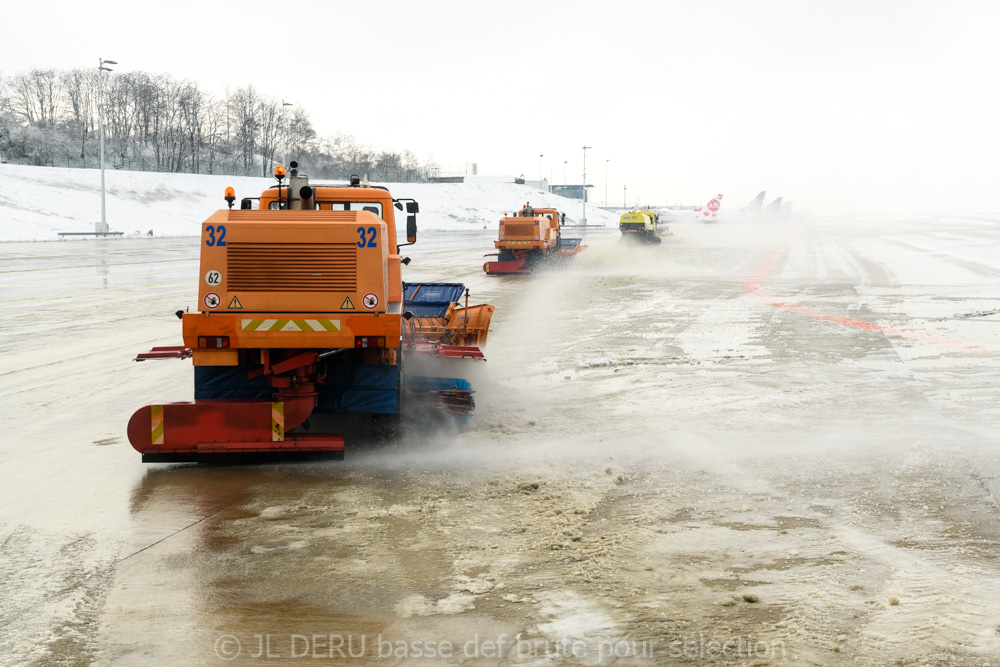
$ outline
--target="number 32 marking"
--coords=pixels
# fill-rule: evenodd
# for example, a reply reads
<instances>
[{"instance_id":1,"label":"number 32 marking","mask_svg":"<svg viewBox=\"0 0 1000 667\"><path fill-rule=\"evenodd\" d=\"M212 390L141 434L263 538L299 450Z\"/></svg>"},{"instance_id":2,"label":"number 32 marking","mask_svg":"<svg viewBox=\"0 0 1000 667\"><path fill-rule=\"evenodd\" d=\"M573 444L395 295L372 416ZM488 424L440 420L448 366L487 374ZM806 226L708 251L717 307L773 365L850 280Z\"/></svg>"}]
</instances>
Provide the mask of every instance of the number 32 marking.
<instances>
[{"instance_id":1,"label":"number 32 marking","mask_svg":"<svg viewBox=\"0 0 1000 667\"><path fill-rule=\"evenodd\" d=\"M360 235L360 239L357 243L358 248L376 248L377 246L376 240L377 232L376 228L372 227L366 228L358 226L357 231ZM370 237L366 237L366 234L370 234Z\"/></svg>"},{"instance_id":2,"label":"number 32 marking","mask_svg":"<svg viewBox=\"0 0 1000 667\"><path fill-rule=\"evenodd\" d=\"M217 228L212 225L208 225L205 230L209 236L209 238L205 240L206 246L212 247L213 246L228 246L225 240L226 230L225 226L219 225ZM219 235L217 240L215 234L217 230Z\"/></svg>"}]
</instances>

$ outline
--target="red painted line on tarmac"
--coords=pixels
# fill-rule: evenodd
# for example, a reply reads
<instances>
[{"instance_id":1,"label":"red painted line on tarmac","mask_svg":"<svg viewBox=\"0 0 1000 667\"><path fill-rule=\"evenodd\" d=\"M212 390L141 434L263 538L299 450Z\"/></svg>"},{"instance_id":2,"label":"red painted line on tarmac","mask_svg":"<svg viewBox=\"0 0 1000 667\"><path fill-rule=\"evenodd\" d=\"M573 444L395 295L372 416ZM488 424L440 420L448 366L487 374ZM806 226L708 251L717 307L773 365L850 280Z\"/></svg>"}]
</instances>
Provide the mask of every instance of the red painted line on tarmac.
<instances>
[{"instance_id":1,"label":"red painted line on tarmac","mask_svg":"<svg viewBox=\"0 0 1000 667\"><path fill-rule=\"evenodd\" d=\"M862 320L828 313L777 298L763 287L763 283L787 249L787 245L782 245L773 252L741 285L743 292L779 309L788 311L811 318L865 331L942 346L964 351L981 352L992 354L1000 354L1000 349L932 335L890 326L885 326Z\"/></svg>"}]
</instances>

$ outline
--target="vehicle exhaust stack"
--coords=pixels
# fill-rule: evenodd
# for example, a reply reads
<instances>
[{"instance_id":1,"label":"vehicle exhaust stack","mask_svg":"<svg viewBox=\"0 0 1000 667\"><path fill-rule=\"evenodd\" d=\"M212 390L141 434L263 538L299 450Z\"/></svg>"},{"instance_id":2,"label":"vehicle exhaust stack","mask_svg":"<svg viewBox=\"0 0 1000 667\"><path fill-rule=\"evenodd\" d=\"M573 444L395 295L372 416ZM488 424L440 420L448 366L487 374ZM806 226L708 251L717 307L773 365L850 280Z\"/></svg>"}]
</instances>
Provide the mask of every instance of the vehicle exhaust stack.
<instances>
[{"instance_id":1,"label":"vehicle exhaust stack","mask_svg":"<svg viewBox=\"0 0 1000 667\"><path fill-rule=\"evenodd\" d=\"M288 184L290 196L289 209L294 210L312 210L315 208L314 199L314 191L309 185L309 180L307 175L298 173L298 163L292 160L289 165L290 169L288 180Z\"/></svg>"}]
</instances>

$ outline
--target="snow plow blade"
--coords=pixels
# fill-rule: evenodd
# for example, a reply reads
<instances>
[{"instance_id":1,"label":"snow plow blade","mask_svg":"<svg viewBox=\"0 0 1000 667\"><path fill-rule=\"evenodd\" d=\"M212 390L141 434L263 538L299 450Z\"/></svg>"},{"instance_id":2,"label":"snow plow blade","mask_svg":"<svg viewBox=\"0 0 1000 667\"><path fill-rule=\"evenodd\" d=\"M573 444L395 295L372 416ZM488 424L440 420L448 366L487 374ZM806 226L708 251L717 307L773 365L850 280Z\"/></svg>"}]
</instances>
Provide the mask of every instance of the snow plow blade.
<instances>
[{"instance_id":1,"label":"snow plow blade","mask_svg":"<svg viewBox=\"0 0 1000 667\"><path fill-rule=\"evenodd\" d=\"M499 260L486 262L483 267L486 274L491 275L531 274L533 272L526 267L526 259L523 254L511 260Z\"/></svg>"},{"instance_id":2,"label":"snow plow blade","mask_svg":"<svg viewBox=\"0 0 1000 667\"><path fill-rule=\"evenodd\" d=\"M558 254L565 256L573 256L588 247L582 244L582 238L560 238L558 248Z\"/></svg>"},{"instance_id":3,"label":"snow plow blade","mask_svg":"<svg viewBox=\"0 0 1000 667\"><path fill-rule=\"evenodd\" d=\"M144 406L134 413L128 424L128 436L133 448L142 454L144 462L165 461L195 461L214 454L270 454L344 452L344 437L338 434L286 433L285 424L295 427L307 417L312 405L303 406L301 401L204 400L192 402Z\"/></svg>"},{"instance_id":4,"label":"snow plow blade","mask_svg":"<svg viewBox=\"0 0 1000 667\"><path fill-rule=\"evenodd\" d=\"M142 361L150 359L164 359L168 358L183 359L191 357L193 353L191 348L183 346L163 346L159 347L154 347L148 352L138 354L133 361Z\"/></svg>"}]
</instances>

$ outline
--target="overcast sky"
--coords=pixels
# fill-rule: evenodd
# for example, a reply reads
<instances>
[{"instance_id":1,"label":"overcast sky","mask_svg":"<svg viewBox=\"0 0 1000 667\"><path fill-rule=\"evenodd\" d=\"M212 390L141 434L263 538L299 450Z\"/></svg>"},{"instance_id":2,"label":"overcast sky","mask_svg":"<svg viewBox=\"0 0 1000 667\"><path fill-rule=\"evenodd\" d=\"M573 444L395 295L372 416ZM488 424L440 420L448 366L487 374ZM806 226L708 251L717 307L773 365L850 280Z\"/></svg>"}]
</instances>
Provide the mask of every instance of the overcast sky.
<instances>
[{"instance_id":1,"label":"overcast sky","mask_svg":"<svg viewBox=\"0 0 1000 667\"><path fill-rule=\"evenodd\" d=\"M98 57L119 61L118 71L141 70L194 80L215 94L250 83L264 93L306 106L320 135L346 132L381 149L410 149L443 165L477 163L481 174L543 175L554 183L580 183L584 144L592 201L608 200L622 204L626 184L629 201L701 203L716 192L725 193L724 208L741 207L761 189L811 210L998 211L1000 96L998 89L1000 1L905 2L773 0L720 2L434 1L264 3L259 1L142 3L133 1L58 2L6 4L0 50L0 72L6 75L36 67L96 67Z\"/></svg>"}]
</instances>

